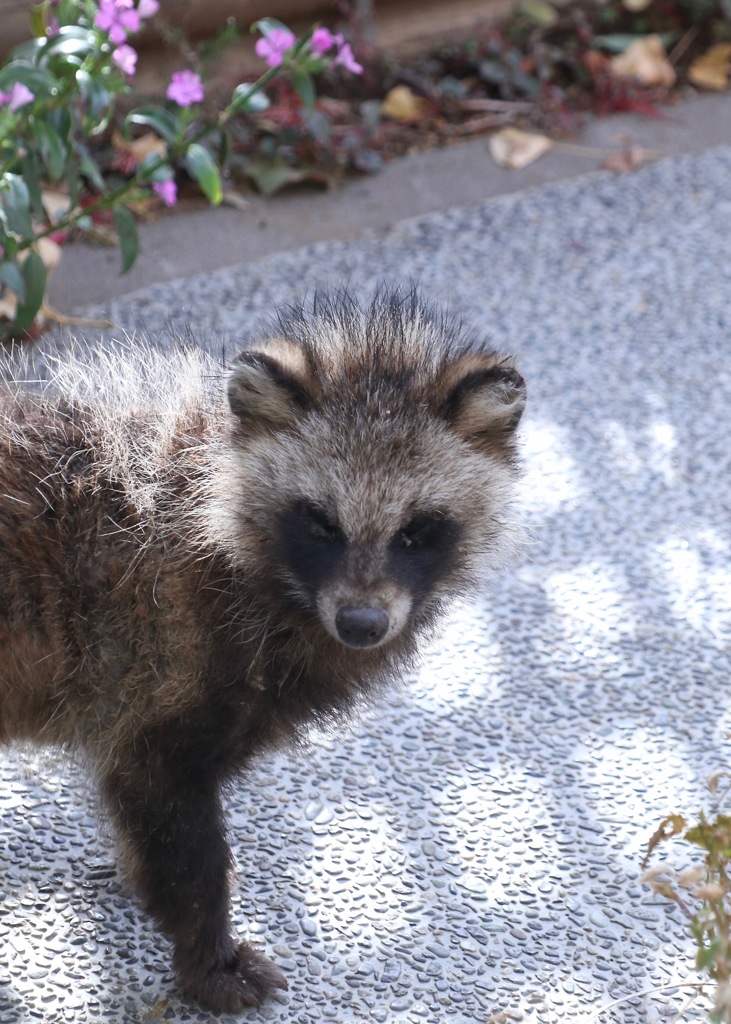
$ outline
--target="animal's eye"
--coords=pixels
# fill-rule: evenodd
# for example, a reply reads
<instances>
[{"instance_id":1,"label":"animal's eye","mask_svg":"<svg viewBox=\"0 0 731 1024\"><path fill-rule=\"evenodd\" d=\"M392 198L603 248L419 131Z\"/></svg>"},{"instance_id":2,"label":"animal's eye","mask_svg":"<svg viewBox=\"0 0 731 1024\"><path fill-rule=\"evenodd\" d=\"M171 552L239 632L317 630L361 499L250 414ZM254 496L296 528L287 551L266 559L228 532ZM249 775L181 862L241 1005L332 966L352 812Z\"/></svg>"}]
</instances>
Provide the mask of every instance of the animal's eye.
<instances>
[{"instance_id":1,"label":"animal's eye","mask_svg":"<svg viewBox=\"0 0 731 1024\"><path fill-rule=\"evenodd\" d=\"M429 516L420 516L413 519L395 535L394 541L399 548L408 551L427 547L437 542L449 527L445 520Z\"/></svg>"},{"instance_id":2,"label":"animal's eye","mask_svg":"<svg viewBox=\"0 0 731 1024\"><path fill-rule=\"evenodd\" d=\"M343 535L337 524L333 522L323 510L313 505L303 504L300 508L300 515L305 525L307 533L312 540L329 544L342 541Z\"/></svg>"}]
</instances>

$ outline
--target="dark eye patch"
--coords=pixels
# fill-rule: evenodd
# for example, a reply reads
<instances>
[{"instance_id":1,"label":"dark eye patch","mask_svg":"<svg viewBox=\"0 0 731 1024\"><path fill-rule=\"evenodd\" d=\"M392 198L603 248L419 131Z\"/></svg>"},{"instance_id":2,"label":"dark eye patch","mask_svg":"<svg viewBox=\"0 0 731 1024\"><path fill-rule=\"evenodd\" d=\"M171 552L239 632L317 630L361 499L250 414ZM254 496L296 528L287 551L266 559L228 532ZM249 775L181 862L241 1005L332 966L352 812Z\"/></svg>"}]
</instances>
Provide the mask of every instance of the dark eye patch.
<instances>
[{"instance_id":1,"label":"dark eye patch","mask_svg":"<svg viewBox=\"0 0 731 1024\"><path fill-rule=\"evenodd\" d=\"M417 602L427 596L435 584L452 570L455 550L462 531L457 523L445 517L427 514L415 516L394 534L389 546L389 559L393 576L409 589Z\"/></svg>"},{"instance_id":2,"label":"dark eye patch","mask_svg":"<svg viewBox=\"0 0 731 1024\"><path fill-rule=\"evenodd\" d=\"M280 514L276 528L277 553L280 560L300 582L305 590L315 593L324 581L336 571L345 553L347 542L344 534L339 526L325 510L308 502L303 501L294 504Z\"/></svg>"},{"instance_id":3,"label":"dark eye patch","mask_svg":"<svg viewBox=\"0 0 731 1024\"><path fill-rule=\"evenodd\" d=\"M426 515L415 517L396 533L391 544L400 549L413 552L440 544L445 538L453 526L448 520Z\"/></svg>"},{"instance_id":4,"label":"dark eye patch","mask_svg":"<svg viewBox=\"0 0 731 1024\"><path fill-rule=\"evenodd\" d=\"M328 544L345 543L345 537L337 523L324 510L306 502L302 502L295 506L295 512L299 517L309 537L314 541Z\"/></svg>"}]
</instances>

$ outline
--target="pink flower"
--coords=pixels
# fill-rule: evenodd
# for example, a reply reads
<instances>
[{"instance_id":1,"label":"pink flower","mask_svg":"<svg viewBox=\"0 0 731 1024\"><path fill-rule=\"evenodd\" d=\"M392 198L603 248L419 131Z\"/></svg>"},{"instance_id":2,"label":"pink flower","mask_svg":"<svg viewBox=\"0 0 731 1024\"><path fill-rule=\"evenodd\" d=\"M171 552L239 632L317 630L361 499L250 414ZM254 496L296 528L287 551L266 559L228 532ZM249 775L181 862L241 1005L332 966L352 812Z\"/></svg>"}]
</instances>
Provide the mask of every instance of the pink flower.
<instances>
[{"instance_id":1,"label":"pink flower","mask_svg":"<svg viewBox=\"0 0 731 1024\"><path fill-rule=\"evenodd\" d=\"M181 107L186 107L204 100L204 89L200 77L194 72L187 69L173 73L171 81L166 91L166 97Z\"/></svg>"},{"instance_id":2,"label":"pink flower","mask_svg":"<svg viewBox=\"0 0 731 1024\"><path fill-rule=\"evenodd\" d=\"M326 28L319 28L314 31L310 41L310 48L315 57L322 58L334 47L338 47L338 51L332 63L336 66L341 66L355 74L363 73L363 67L355 61L351 46L345 42L342 34L333 34Z\"/></svg>"},{"instance_id":3,"label":"pink flower","mask_svg":"<svg viewBox=\"0 0 731 1024\"><path fill-rule=\"evenodd\" d=\"M158 0L139 0L137 11L141 19L148 19L154 16L158 13L160 6Z\"/></svg>"},{"instance_id":4,"label":"pink flower","mask_svg":"<svg viewBox=\"0 0 731 1024\"><path fill-rule=\"evenodd\" d=\"M116 45L124 44L128 32L137 32L140 27L140 15L134 7L133 0L100 0L99 10L95 16L94 24L98 29L108 32L110 41Z\"/></svg>"},{"instance_id":5,"label":"pink flower","mask_svg":"<svg viewBox=\"0 0 731 1024\"><path fill-rule=\"evenodd\" d=\"M55 16L51 16L48 20L46 28L46 34L48 38L55 38L59 33L59 21Z\"/></svg>"},{"instance_id":6,"label":"pink flower","mask_svg":"<svg viewBox=\"0 0 731 1024\"><path fill-rule=\"evenodd\" d=\"M165 204L169 207L175 206L177 199L177 187L174 179L169 179L162 182L153 182L152 187L153 191L162 198Z\"/></svg>"},{"instance_id":7,"label":"pink flower","mask_svg":"<svg viewBox=\"0 0 731 1024\"><path fill-rule=\"evenodd\" d=\"M114 49L111 55L112 59L119 68L125 75L130 76L134 75L138 56L137 52L130 45L124 44Z\"/></svg>"},{"instance_id":8,"label":"pink flower","mask_svg":"<svg viewBox=\"0 0 731 1024\"><path fill-rule=\"evenodd\" d=\"M274 28L263 38L257 41L255 48L256 55L265 60L269 67L276 67L282 64L287 51L293 47L296 41L296 36L286 28Z\"/></svg>"},{"instance_id":9,"label":"pink flower","mask_svg":"<svg viewBox=\"0 0 731 1024\"><path fill-rule=\"evenodd\" d=\"M339 51L333 63L337 66L341 66L352 73L358 75L363 73L363 66L356 62L350 44L344 43L340 47Z\"/></svg>"},{"instance_id":10,"label":"pink flower","mask_svg":"<svg viewBox=\"0 0 731 1024\"><path fill-rule=\"evenodd\" d=\"M8 104L8 108L12 113L21 107L35 99L35 95L24 85L17 81L12 87L10 93L0 93L0 105Z\"/></svg>"},{"instance_id":11,"label":"pink flower","mask_svg":"<svg viewBox=\"0 0 731 1024\"><path fill-rule=\"evenodd\" d=\"M342 45L343 41L342 35L334 35L326 28L319 28L314 31L310 41L310 47L313 53L317 57L323 57L327 51L331 49L334 45Z\"/></svg>"}]
</instances>

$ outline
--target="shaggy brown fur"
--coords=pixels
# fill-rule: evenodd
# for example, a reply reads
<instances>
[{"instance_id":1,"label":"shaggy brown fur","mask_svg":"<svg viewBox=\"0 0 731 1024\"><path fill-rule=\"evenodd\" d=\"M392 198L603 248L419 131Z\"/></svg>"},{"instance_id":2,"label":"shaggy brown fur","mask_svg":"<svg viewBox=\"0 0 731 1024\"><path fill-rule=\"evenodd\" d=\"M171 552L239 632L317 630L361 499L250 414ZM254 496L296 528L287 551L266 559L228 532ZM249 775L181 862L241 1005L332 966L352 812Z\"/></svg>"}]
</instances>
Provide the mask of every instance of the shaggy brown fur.
<instances>
[{"instance_id":1,"label":"shaggy brown fur","mask_svg":"<svg viewBox=\"0 0 731 1024\"><path fill-rule=\"evenodd\" d=\"M7 389L0 406L0 738L66 744L86 752L132 863L134 879L150 913L174 944L174 964L186 993L215 1010L237 1011L287 983L278 968L230 933L228 901L229 855L220 792L262 749L293 740L303 728L347 711L409 664L446 600L467 591L504 558L514 478L514 432L524 404L524 384L511 364L409 295L381 294L366 311L343 295L281 313L262 343L250 346L237 358L227 383L228 405L214 365L201 356L163 357L137 350L133 360L106 355L95 369L68 361L41 394L19 386Z\"/></svg>"}]
</instances>

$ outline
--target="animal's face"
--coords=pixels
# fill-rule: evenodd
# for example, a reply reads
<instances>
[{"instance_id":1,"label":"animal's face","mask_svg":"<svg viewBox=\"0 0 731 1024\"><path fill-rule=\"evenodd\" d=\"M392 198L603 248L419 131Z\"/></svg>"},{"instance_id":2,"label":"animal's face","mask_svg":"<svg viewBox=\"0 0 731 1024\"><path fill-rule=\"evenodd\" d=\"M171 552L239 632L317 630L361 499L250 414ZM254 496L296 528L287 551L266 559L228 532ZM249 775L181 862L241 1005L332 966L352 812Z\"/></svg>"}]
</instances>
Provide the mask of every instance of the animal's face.
<instances>
[{"instance_id":1,"label":"animal's face","mask_svg":"<svg viewBox=\"0 0 731 1024\"><path fill-rule=\"evenodd\" d=\"M289 598L345 647L365 649L386 645L409 628L426 624L445 599L465 590L502 558L504 520L514 481L513 434L524 405L524 384L515 370L501 357L471 349L451 354L412 337L367 339L342 336L319 347L278 338L242 356L229 380L229 402L238 419L235 434L239 478L247 484L240 504L249 534L257 535L268 566Z\"/></svg>"},{"instance_id":2,"label":"animal's face","mask_svg":"<svg viewBox=\"0 0 731 1024\"><path fill-rule=\"evenodd\" d=\"M343 644L355 648L375 647L387 643L406 627L414 611L422 606L436 591L440 582L451 573L461 532L460 523L435 509L407 512L400 516L384 516L382 508L373 509L373 529L364 535L352 531L332 503L313 502L305 499L290 505L277 518L277 555L295 593L316 609L326 630Z\"/></svg>"}]
</instances>

